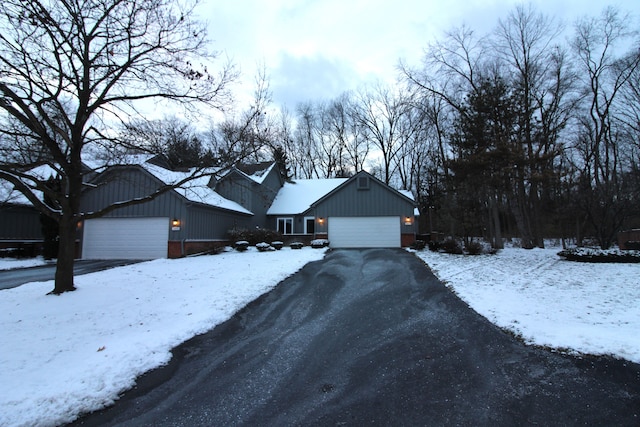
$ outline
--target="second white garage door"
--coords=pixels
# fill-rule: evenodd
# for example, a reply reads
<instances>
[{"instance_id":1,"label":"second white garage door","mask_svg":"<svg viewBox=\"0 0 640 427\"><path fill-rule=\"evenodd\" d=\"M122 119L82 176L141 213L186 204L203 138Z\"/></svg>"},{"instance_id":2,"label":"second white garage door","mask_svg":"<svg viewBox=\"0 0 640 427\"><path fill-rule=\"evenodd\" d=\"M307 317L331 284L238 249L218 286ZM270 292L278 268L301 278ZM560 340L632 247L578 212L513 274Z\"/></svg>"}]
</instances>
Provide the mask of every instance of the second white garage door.
<instances>
[{"instance_id":1,"label":"second white garage door","mask_svg":"<svg viewBox=\"0 0 640 427\"><path fill-rule=\"evenodd\" d=\"M401 247L400 217L330 217L328 220L328 236L331 247L338 248L359 248L382 247Z\"/></svg>"},{"instance_id":2,"label":"second white garage door","mask_svg":"<svg viewBox=\"0 0 640 427\"><path fill-rule=\"evenodd\" d=\"M86 259L147 259L166 258L168 249L169 218L99 218L85 221L84 225L82 257Z\"/></svg>"}]
</instances>

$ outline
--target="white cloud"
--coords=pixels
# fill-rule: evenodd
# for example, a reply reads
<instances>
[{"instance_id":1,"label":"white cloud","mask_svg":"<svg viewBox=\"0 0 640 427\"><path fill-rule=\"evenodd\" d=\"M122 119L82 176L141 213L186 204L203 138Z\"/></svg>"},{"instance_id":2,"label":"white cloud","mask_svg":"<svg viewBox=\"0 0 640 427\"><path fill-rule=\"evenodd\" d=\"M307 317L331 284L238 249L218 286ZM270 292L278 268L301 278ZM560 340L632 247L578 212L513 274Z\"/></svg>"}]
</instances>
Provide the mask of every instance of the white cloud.
<instances>
[{"instance_id":1,"label":"white cloud","mask_svg":"<svg viewBox=\"0 0 640 427\"><path fill-rule=\"evenodd\" d=\"M324 97L325 92L318 90L319 85L328 88L328 93L333 94L356 88L374 77L392 82L397 75L396 67L400 57L411 64L418 63L426 46L446 31L465 24L480 34L486 34L520 2L516 0L450 0L446 1L404 0L312 0L303 2L291 0L278 0L266 2L258 0L241 0L237 1L211 0L201 6L200 12L210 23L210 36L216 49L223 50L241 67L244 74L243 89L250 94L257 63L265 63L271 74L275 100L292 105L298 102ZM582 14L596 15L610 2L606 0L592 0L587 9L580 0L531 0L535 9L554 16L569 23ZM620 7L640 14L640 2L627 2ZM312 67L314 76L320 78L317 83L303 75L294 77L293 71L309 72Z\"/></svg>"}]
</instances>

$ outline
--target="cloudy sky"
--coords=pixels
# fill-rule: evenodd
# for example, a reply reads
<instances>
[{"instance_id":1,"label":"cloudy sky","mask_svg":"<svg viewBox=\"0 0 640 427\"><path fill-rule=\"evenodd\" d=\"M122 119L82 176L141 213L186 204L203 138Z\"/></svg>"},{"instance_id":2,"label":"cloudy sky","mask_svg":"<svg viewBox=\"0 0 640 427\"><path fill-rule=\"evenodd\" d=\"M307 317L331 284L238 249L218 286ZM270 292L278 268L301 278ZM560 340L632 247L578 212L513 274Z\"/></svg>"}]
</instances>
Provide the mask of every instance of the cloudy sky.
<instances>
[{"instance_id":1,"label":"cloudy sky","mask_svg":"<svg viewBox=\"0 0 640 427\"><path fill-rule=\"evenodd\" d=\"M347 90L355 90L364 85L379 80L392 82L397 75L397 65L400 59L410 64L419 63L424 48L444 32L464 24L474 29L479 34L487 33L518 4L516 0L249 0L204 0L199 11L202 18L209 22L209 34L214 49L222 51L240 67L243 74L237 93L247 96L251 93L256 69L264 63L270 79L274 103L293 110L299 102L333 98ZM535 8L569 24L583 14L596 15L607 5L615 5L640 17L640 0L531 0Z\"/></svg>"}]
</instances>

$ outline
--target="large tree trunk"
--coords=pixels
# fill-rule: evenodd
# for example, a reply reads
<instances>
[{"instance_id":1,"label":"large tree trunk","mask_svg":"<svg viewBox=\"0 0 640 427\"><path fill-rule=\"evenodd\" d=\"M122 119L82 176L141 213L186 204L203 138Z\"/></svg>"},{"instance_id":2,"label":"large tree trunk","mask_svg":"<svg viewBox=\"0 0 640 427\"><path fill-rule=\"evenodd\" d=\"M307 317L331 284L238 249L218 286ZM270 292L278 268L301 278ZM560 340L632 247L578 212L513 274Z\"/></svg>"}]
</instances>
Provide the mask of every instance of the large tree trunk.
<instances>
[{"instance_id":1,"label":"large tree trunk","mask_svg":"<svg viewBox=\"0 0 640 427\"><path fill-rule=\"evenodd\" d=\"M495 249L504 249L504 243L502 237L501 230L502 226L500 220L500 216L498 206L498 197L494 195L491 201L491 212L493 233L492 236L493 239L492 246Z\"/></svg>"},{"instance_id":2,"label":"large tree trunk","mask_svg":"<svg viewBox=\"0 0 640 427\"><path fill-rule=\"evenodd\" d=\"M68 291L75 291L74 280L74 272L73 272L75 256L76 222L73 215L63 215L59 223L59 246L56 271L55 276L55 284L54 289L49 293L58 295Z\"/></svg>"}]
</instances>

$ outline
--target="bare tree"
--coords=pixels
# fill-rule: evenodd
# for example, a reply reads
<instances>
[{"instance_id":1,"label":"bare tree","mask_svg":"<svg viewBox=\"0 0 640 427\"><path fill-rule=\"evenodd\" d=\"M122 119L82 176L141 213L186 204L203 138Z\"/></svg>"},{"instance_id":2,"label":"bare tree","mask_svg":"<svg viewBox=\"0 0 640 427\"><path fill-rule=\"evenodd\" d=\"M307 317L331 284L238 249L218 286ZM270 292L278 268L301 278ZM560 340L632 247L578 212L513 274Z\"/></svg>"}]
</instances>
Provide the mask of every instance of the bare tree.
<instances>
[{"instance_id":1,"label":"bare tree","mask_svg":"<svg viewBox=\"0 0 640 427\"><path fill-rule=\"evenodd\" d=\"M371 90L361 92L356 105L355 117L363 130L365 136L379 152L382 167L381 178L385 183L389 184L394 173L396 157L404 142L401 126L403 121L410 110L410 105L403 91L393 92L389 87L379 84Z\"/></svg>"},{"instance_id":2,"label":"bare tree","mask_svg":"<svg viewBox=\"0 0 640 427\"><path fill-rule=\"evenodd\" d=\"M551 184L555 181L554 166L562 151L559 141L560 135L573 111L576 98L570 96L575 80L565 61L565 52L557 43L563 28L552 19L534 10L532 6L518 5L504 20L500 20L492 41L497 62L505 65L501 69L514 89L518 116L516 135L512 149L514 154L513 193L510 198L510 206L519 229L523 247L544 246L543 213L543 199Z\"/></svg>"},{"instance_id":3,"label":"bare tree","mask_svg":"<svg viewBox=\"0 0 640 427\"><path fill-rule=\"evenodd\" d=\"M295 161L301 174L298 178L310 179L319 177L319 166L318 143L317 137L319 125L316 112L316 107L310 102L299 104L297 110L297 124L294 136L296 148L295 153Z\"/></svg>"},{"instance_id":4,"label":"bare tree","mask_svg":"<svg viewBox=\"0 0 640 427\"><path fill-rule=\"evenodd\" d=\"M155 102L171 102L187 106L197 102L209 107L222 108L230 99L228 85L236 74L229 64L214 74L210 69L216 56L208 52L205 25L194 19L195 3L170 0L50 0L6 0L0 13L0 96L2 157L0 161L0 178L9 181L42 213L59 221L60 243L53 294L74 290L73 275L76 225L78 221L103 214L106 210L89 214L80 211L80 200L83 182L83 155L121 146L122 140L117 134L118 123L124 123ZM60 192L46 187L46 176L33 172L45 164L61 178ZM44 203L38 193L43 192L52 202ZM161 188L157 193L171 188Z\"/></svg>"},{"instance_id":5,"label":"bare tree","mask_svg":"<svg viewBox=\"0 0 640 427\"><path fill-rule=\"evenodd\" d=\"M606 8L598 18L583 18L577 22L573 46L579 69L584 77L583 84L584 96L583 113L580 118L581 129L577 143L577 149L581 155L578 167L581 171L580 182L581 186L580 203L596 233L601 248L608 248L612 243L616 233L632 210L633 201L625 183L624 157L622 152L624 136L616 116L623 91L630 84L636 84L631 80L640 66L640 50L636 40L637 32L632 30L630 17L621 15L615 8ZM630 41L636 44L628 54L620 55L618 51Z\"/></svg>"}]
</instances>

